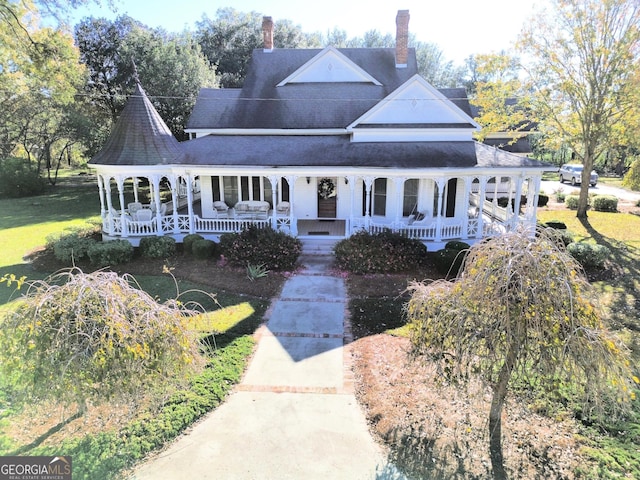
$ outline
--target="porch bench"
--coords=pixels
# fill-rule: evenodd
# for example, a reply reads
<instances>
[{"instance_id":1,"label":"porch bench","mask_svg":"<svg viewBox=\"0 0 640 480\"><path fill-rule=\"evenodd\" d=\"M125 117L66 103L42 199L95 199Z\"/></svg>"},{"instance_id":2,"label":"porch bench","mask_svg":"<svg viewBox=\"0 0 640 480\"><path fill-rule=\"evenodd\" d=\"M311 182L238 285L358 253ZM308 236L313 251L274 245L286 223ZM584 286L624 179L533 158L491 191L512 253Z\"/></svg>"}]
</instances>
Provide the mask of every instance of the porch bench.
<instances>
[{"instance_id":1,"label":"porch bench","mask_svg":"<svg viewBox=\"0 0 640 480\"><path fill-rule=\"evenodd\" d=\"M270 207L269 203L265 201L241 201L235 204L234 209L236 218L265 219L267 218Z\"/></svg>"}]
</instances>

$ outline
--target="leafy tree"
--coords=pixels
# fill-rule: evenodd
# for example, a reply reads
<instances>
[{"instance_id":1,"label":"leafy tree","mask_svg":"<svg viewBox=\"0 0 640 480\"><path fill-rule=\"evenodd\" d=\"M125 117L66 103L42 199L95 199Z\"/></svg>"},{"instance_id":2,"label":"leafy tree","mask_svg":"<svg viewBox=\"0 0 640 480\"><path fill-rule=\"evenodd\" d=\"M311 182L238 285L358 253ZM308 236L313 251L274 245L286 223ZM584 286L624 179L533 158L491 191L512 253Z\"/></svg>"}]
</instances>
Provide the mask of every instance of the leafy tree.
<instances>
[{"instance_id":1,"label":"leafy tree","mask_svg":"<svg viewBox=\"0 0 640 480\"><path fill-rule=\"evenodd\" d=\"M640 5L637 0L552 0L550 13L543 12L526 25L519 43L520 50L533 60L527 69L534 94L533 107L538 114L541 128L546 128L546 139L568 144L584 166L577 217L587 218L589 177L598 156L615 141L616 129L633 108L633 90L638 85L633 81L638 69L638 51L640 44Z\"/></svg>"},{"instance_id":2,"label":"leafy tree","mask_svg":"<svg viewBox=\"0 0 640 480\"><path fill-rule=\"evenodd\" d=\"M508 393L516 382L545 391L558 391L563 388L582 398L584 415L624 413L633 397L634 382L640 382L631 372L626 349L618 338L607 331L592 300L596 295L575 260L550 236L541 231L536 237L522 230L494 238L470 248L462 273L455 282L437 281L430 284L415 283L409 288L412 294L405 310L414 327L412 340L415 355L427 355L440 365L444 374L452 381L467 382L478 375L493 391L489 419L490 454L494 478L503 480L506 476L503 459L501 432L503 406Z\"/></svg>"},{"instance_id":3,"label":"leafy tree","mask_svg":"<svg viewBox=\"0 0 640 480\"><path fill-rule=\"evenodd\" d=\"M127 95L133 90L135 83L133 63L137 65L139 78L155 107L176 137L183 138L184 128L200 87L216 85L215 71L209 66L194 38L187 32L175 35L159 30L150 29L128 16L122 16L113 21L100 18L87 18L76 26L75 35L82 59L89 69L89 80L86 87L96 124L102 127L101 132L108 132L112 124L118 117L126 101ZM100 141L92 140L91 145L101 145Z\"/></svg>"},{"instance_id":4,"label":"leafy tree","mask_svg":"<svg viewBox=\"0 0 640 480\"><path fill-rule=\"evenodd\" d=\"M210 64L215 67L219 75L221 87L240 87L246 75L246 70L254 49L262 47L263 43L262 26L263 15L256 12L243 13L231 8L218 9L215 19L210 19L207 15L203 15L201 20L197 22L195 36ZM274 23L274 47L279 48L296 48L314 45L316 40L315 35L305 35L298 26L294 26L290 20L281 20Z\"/></svg>"},{"instance_id":5,"label":"leafy tree","mask_svg":"<svg viewBox=\"0 0 640 480\"><path fill-rule=\"evenodd\" d=\"M640 190L640 158L636 158L632 163L628 171L625 175L623 179L622 185L633 190Z\"/></svg>"},{"instance_id":6,"label":"leafy tree","mask_svg":"<svg viewBox=\"0 0 640 480\"><path fill-rule=\"evenodd\" d=\"M189 328L188 319L197 313L175 299L160 304L147 294L135 287L132 279L110 272L98 271L88 275L75 268L42 281L28 282L27 294L11 309L4 312L0 324L0 370L12 393L30 400L53 399L68 404L76 402L83 414L88 402L99 403L112 399L129 400L155 386L159 389L170 379L180 379L201 365L200 347L197 333ZM25 279L16 280L19 284Z\"/></svg>"},{"instance_id":7,"label":"leafy tree","mask_svg":"<svg viewBox=\"0 0 640 480\"><path fill-rule=\"evenodd\" d=\"M527 99L523 84L519 78L520 69L518 60L504 52L497 54L482 54L474 56L467 60L467 64L473 66L474 70L473 74L475 78L473 103L479 108L479 115L476 120L482 125L483 129L477 135L482 141L489 133L502 132L512 132L517 133L530 125L531 112L527 107ZM513 135L513 140L517 140L517 135Z\"/></svg>"}]
</instances>

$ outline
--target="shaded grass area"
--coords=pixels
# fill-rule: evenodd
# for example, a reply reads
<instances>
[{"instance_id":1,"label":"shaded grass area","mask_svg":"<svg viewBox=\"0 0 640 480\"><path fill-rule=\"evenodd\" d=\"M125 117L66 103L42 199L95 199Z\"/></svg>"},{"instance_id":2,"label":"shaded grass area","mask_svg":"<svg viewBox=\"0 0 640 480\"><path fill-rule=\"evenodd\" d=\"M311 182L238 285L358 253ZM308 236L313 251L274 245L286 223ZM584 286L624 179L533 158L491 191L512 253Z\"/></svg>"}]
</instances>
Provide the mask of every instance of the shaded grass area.
<instances>
[{"instance_id":1,"label":"shaded grass area","mask_svg":"<svg viewBox=\"0 0 640 480\"><path fill-rule=\"evenodd\" d=\"M91 479L121 478L123 471L132 466L146 454L174 438L201 416L217 407L241 377L254 347L253 333L260 323L269 303L268 299L244 296L236 292L219 291L216 286L206 283L211 275L195 275L196 282L160 274L161 269L156 267L157 274L139 274L134 277L140 287L161 302L179 295L183 303L196 302L207 312L196 318L194 327L205 335L204 342L207 347L207 366L204 371L190 379L188 387L172 393L159 409L143 411L122 425L93 434L82 434L82 427L74 434L66 434L53 447L47 440L49 436L60 432L68 423L77 422L71 417L45 431L35 440L16 445L5 435L0 435L0 455L19 453L23 455L72 455L74 464L74 478ZM0 276L11 274L31 280L46 278L53 271L36 269L22 260L25 255L45 244L48 235L62 233L65 229L86 226L88 222L98 221L99 203L95 183L71 177L63 180L45 196L0 200ZM0 428L9 425L14 417L21 413L21 405L12 403L6 392L0 387ZM0 283L0 311L21 293ZM243 279L235 273L238 283ZM276 284L282 279L274 279Z\"/></svg>"}]
</instances>

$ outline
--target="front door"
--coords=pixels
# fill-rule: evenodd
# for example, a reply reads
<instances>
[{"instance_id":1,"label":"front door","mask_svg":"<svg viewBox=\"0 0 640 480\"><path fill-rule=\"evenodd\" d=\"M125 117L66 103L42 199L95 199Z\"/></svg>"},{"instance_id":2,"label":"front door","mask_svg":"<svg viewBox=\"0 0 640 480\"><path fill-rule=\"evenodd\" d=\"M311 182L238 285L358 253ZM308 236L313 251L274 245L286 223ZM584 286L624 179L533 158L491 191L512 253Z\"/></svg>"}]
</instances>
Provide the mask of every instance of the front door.
<instances>
[{"instance_id":1,"label":"front door","mask_svg":"<svg viewBox=\"0 0 640 480\"><path fill-rule=\"evenodd\" d=\"M318 218L328 218L335 219L337 214L337 178L318 178Z\"/></svg>"}]
</instances>

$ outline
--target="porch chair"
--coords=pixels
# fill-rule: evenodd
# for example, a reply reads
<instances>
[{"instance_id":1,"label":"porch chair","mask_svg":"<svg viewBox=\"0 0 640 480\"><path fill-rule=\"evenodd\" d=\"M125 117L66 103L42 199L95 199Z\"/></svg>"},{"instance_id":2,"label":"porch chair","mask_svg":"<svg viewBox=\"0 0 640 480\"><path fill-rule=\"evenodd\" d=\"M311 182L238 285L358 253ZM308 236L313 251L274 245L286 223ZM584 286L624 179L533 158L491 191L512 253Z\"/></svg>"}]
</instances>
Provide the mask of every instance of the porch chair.
<instances>
[{"instance_id":1,"label":"porch chair","mask_svg":"<svg viewBox=\"0 0 640 480\"><path fill-rule=\"evenodd\" d=\"M153 213L151 209L143 208L134 213L133 216L134 220L140 222L144 222L151 221L153 217Z\"/></svg>"},{"instance_id":2,"label":"porch chair","mask_svg":"<svg viewBox=\"0 0 640 480\"><path fill-rule=\"evenodd\" d=\"M289 215L290 209L290 203L288 202L284 201L282 202L281 202L277 205L276 210L277 214L280 215L284 216Z\"/></svg>"},{"instance_id":3,"label":"porch chair","mask_svg":"<svg viewBox=\"0 0 640 480\"><path fill-rule=\"evenodd\" d=\"M224 201L216 201L214 202L213 203L213 208L215 213L217 217L227 217L229 213L229 208Z\"/></svg>"},{"instance_id":4,"label":"porch chair","mask_svg":"<svg viewBox=\"0 0 640 480\"><path fill-rule=\"evenodd\" d=\"M127 207L128 211L130 214L134 214L138 211L143 208L142 203L138 202L130 202Z\"/></svg>"}]
</instances>

